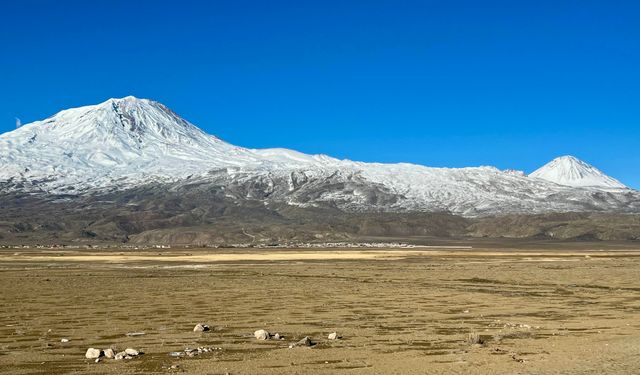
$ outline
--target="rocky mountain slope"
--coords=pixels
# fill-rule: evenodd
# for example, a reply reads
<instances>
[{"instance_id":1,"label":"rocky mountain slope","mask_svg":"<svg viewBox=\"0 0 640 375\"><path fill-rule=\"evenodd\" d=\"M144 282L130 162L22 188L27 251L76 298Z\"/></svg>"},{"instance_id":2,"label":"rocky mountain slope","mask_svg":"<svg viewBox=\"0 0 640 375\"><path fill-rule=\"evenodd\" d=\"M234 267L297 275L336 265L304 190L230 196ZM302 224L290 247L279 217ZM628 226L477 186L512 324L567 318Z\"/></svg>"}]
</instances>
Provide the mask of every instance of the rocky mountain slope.
<instances>
[{"instance_id":1,"label":"rocky mountain slope","mask_svg":"<svg viewBox=\"0 0 640 375\"><path fill-rule=\"evenodd\" d=\"M299 207L333 207L350 212L447 212L471 217L496 214L577 211L640 212L640 194L585 163L571 157L558 158L529 176L486 166L470 168L433 168L411 164L364 163L337 159L322 155L308 155L285 149L253 150L232 145L204 132L159 103L127 96L121 99L111 99L101 104L65 110L47 119L28 124L14 131L0 135L0 192L26 191L33 194L78 196L109 191L124 191L150 184L160 184L171 190L183 184L202 184L224 190L225 197L234 201L255 200L267 204L286 204Z\"/></svg>"}]
</instances>

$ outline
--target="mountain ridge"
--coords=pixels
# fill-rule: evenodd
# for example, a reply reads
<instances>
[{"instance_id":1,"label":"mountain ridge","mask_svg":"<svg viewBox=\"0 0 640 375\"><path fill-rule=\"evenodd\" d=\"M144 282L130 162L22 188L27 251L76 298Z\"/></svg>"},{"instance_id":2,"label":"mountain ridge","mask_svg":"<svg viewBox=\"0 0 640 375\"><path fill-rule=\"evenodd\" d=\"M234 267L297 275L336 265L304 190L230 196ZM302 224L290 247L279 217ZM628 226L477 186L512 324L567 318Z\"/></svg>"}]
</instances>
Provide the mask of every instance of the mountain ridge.
<instances>
[{"instance_id":1,"label":"mountain ridge","mask_svg":"<svg viewBox=\"0 0 640 375\"><path fill-rule=\"evenodd\" d=\"M32 123L0 136L0 191L25 191L51 195L62 194L82 195L106 190L121 191L149 184L172 186L196 183L225 188L234 200L259 200L265 204L280 202L299 207L334 206L347 211L400 211L447 212L467 216L530 212L539 213L558 211L634 211L640 193L621 184L586 186L563 185L535 172L529 176L511 171L501 171L494 167L436 168L407 163L387 164L339 160L326 155L310 155L282 148L250 149L229 144L188 122L160 103L145 99L127 97L119 99L110 99L97 105L64 110L44 120ZM618 181L605 175L594 167L574 159L582 168L581 172L594 170L612 181Z\"/></svg>"}]
</instances>

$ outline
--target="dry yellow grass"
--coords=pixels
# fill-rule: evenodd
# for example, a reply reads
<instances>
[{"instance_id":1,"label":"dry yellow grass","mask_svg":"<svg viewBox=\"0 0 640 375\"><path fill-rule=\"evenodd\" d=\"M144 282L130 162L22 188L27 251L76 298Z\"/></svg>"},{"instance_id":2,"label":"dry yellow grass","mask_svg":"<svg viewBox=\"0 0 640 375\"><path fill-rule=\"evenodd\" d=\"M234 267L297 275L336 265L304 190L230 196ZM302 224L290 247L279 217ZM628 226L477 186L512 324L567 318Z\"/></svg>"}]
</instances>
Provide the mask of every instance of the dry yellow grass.
<instances>
[{"instance_id":1,"label":"dry yellow grass","mask_svg":"<svg viewBox=\"0 0 640 375\"><path fill-rule=\"evenodd\" d=\"M204 250L174 251L161 255L151 252L63 252L12 251L0 253L0 286L2 293L0 312L0 373L23 374L103 373L108 374L168 373L184 370L188 374L422 374L426 373L547 374L634 374L640 366L640 283L640 251L557 251L437 250L292 250ZM104 361L97 364L83 358L87 347L110 348L136 347L146 354L131 361ZM192 358L172 358L167 353L197 346L222 347L217 351ZM249 336L259 327L287 336L284 341L257 341ZM312 348L289 349L288 344L309 335L318 344ZM193 326L200 322L212 325L212 332L193 333ZM467 344L469 333L477 333L484 346ZM327 340L327 334L336 331L343 340ZM146 332L141 336L126 336L126 332ZM179 364L181 370L169 370L171 364Z\"/></svg>"}]
</instances>

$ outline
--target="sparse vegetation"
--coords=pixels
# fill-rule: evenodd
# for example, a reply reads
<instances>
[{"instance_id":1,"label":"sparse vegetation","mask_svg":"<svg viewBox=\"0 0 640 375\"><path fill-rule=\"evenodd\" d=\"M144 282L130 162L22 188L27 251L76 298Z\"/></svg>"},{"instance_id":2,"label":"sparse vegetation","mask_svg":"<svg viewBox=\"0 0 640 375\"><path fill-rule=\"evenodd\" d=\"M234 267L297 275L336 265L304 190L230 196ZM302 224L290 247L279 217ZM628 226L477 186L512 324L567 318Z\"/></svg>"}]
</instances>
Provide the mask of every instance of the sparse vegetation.
<instances>
[{"instance_id":1,"label":"sparse vegetation","mask_svg":"<svg viewBox=\"0 0 640 375\"><path fill-rule=\"evenodd\" d=\"M466 342L469 345L483 345L484 341L481 337L477 332L472 332L467 335Z\"/></svg>"}]
</instances>

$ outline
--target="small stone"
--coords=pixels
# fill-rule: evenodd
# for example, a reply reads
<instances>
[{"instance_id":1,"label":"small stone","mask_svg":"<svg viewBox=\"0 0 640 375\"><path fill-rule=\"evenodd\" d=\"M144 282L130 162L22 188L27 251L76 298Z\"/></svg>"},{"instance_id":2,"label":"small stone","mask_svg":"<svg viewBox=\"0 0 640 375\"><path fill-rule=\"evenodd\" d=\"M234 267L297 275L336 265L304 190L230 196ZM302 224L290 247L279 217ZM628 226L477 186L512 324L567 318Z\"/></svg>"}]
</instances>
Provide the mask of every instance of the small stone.
<instances>
[{"instance_id":1,"label":"small stone","mask_svg":"<svg viewBox=\"0 0 640 375\"><path fill-rule=\"evenodd\" d=\"M115 357L113 358L116 360L121 360L125 358L126 354L124 351L122 352L120 352L116 353Z\"/></svg>"},{"instance_id":2,"label":"small stone","mask_svg":"<svg viewBox=\"0 0 640 375\"><path fill-rule=\"evenodd\" d=\"M261 329L254 332L254 334L255 338L259 340L268 340L270 336L269 332L263 329Z\"/></svg>"},{"instance_id":3,"label":"small stone","mask_svg":"<svg viewBox=\"0 0 640 375\"><path fill-rule=\"evenodd\" d=\"M128 348L124 351L126 355L133 356L138 356L140 354L139 351L136 350L131 348Z\"/></svg>"},{"instance_id":4,"label":"small stone","mask_svg":"<svg viewBox=\"0 0 640 375\"><path fill-rule=\"evenodd\" d=\"M276 340L280 340L281 338L280 334L279 333L275 333L273 336L273 339Z\"/></svg>"},{"instance_id":5,"label":"small stone","mask_svg":"<svg viewBox=\"0 0 640 375\"><path fill-rule=\"evenodd\" d=\"M90 349L87 349L85 356L88 359L95 359L100 357L102 353L101 354L101 350L93 348L88 348Z\"/></svg>"},{"instance_id":6,"label":"small stone","mask_svg":"<svg viewBox=\"0 0 640 375\"><path fill-rule=\"evenodd\" d=\"M328 338L330 339L328 340L335 340L339 339L338 334L337 332L332 332L333 333L330 333Z\"/></svg>"},{"instance_id":7,"label":"small stone","mask_svg":"<svg viewBox=\"0 0 640 375\"><path fill-rule=\"evenodd\" d=\"M310 338L310 337L307 336L305 337L294 344L290 345L290 348L294 347L303 346L309 347L315 345Z\"/></svg>"},{"instance_id":8,"label":"small stone","mask_svg":"<svg viewBox=\"0 0 640 375\"><path fill-rule=\"evenodd\" d=\"M180 357L184 355L184 352L170 352L169 355L173 357Z\"/></svg>"},{"instance_id":9,"label":"small stone","mask_svg":"<svg viewBox=\"0 0 640 375\"><path fill-rule=\"evenodd\" d=\"M105 349L103 352L105 357L111 359L113 359L115 356L115 351L113 349L109 348L110 349Z\"/></svg>"},{"instance_id":10,"label":"small stone","mask_svg":"<svg viewBox=\"0 0 640 375\"><path fill-rule=\"evenodd\" d=\"M209 326L205 324L200 324L200 323L196 325L193 330L195 332L205 332L210 330L210 328Z\"/></svg>"},{"instance_id":11,"label":"small stone","mask_svg":"<svg viewBox=\"0 0 640 375\"><path fill-rule=\"evenodd\" d=\"M100 358L96 358L94 362L97 363L99 363L101 359Z\"/></svg>"},{"instance_id":12,"label":"small stone","mask_svg":"<svg viewBox=\"0 0 640 375\"><path fill-rule=\"evenodd\" d=\"M180 365L178 364L174 364L170 366L170 369L176 369L180 368Z\"/></svg>"},{"instance_id":13,"label":"small stone","mask_svg":"<svg viewBox=\"0 0 640 375\"><path fill-rule=\"evenodd\" d=\"M130 332L126 333L126 336L131 337L133 337L142 336L146 334L145 332Z\"/></svg>"},{"instance_id":14,"label":"small stone","mask_svg":"<svg viewBox=\"0 0 640 375\"><path fill-rule=\"evenodd\" d=\"M59 341L62 343L68 343L70 340L67 338L63 338Z\"/></svg>"}]
</instances>

